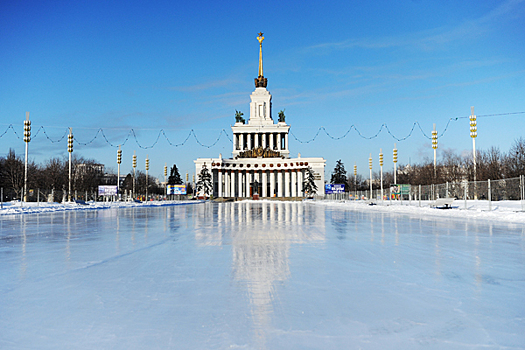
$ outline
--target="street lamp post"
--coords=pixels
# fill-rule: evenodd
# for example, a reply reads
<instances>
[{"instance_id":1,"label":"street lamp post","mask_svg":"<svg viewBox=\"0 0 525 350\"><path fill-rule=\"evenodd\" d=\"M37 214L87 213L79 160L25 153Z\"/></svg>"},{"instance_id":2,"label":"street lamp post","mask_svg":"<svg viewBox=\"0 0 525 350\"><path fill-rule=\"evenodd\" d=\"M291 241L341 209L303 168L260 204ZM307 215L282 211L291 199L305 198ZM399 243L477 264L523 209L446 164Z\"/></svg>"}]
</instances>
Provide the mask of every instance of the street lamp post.
<instances>
[{"instance_id":1,"label":"street lamp post","mask_svg":"<svg viewBox=\"0 0 525 350\"><path fill-rule=\"evenodd\" d=\"M186 176L186 187L188 187L189 181L189 174L187 171ZM188 190L188 188L186 188L186 195L189 195Z\"/></svg>"},{"instance_id":2,"label":"street lamp post","mask_svg":"<svg viewBox=\"0 0 525 350\"><path fill-rule=\"evenodd\" d=\"M28 145L31 139L31 123L29 119L29 112L26 112L26 119L24 122L24 131L25 153L25 161L24 182L24 192L20 202L25 201L27 202L27 184L28 162Z\"/></svg>"},{"instance_id":3,"label":"street lamp post","mask_svg":"<svg viewBox=\"0 0 525 350\"><path fill-rule=\"evenodd\" d=\"M358 165L354 164L354 175L355 191L355 200L357 200L357 166Z\"/></svg>"},{"instance_id":4,"label":"street lamp post","mask_svg":"<svg viewBox=\"0 0 525 350\"><path fill-rule=\"evenodd\" d=\"M68 144L69 164L69 183L68 198L68 202L71 202L71 194L72 190L71 186L72 174L72 162L73 142L73 136L72 129L70 126L69 130L68 139Z\"/></svg>"},{"instance_id":5,"label":"street lamp post","mask_svg":"<svg viewBox=\"0 0 525 350\"><path fill-rule=\"evenodd\" d=\"M136 151L134 151L132 166L133 166L133 198L136 198L136 174L137 160Z\"/></svg>"},{"instance_id":6,"label":"street lamp post","mask_svg":"<svg viewBox=\"0 0 525 350\"><path fill-rule=\"evenodd\" d=\"M145 161L146 175L146 201L148 201L148 179L149 163L149 156L148 154Z\"/></svg>"},{"instance_id":7,"label":"street lamp post","mask_svg":"<svg viewBox=\"0 0 525 350\"><path fill-rule=\"evenodd\" d=\"M120 196L120 167L122 158L122 154L121 145L119 145L119 148L117 152L117 169L118 167L117 176L117 196Z\"/></svg>"},{"instance_id":8,"label":"street lamp post","mask_svg":"<svg viewBox=\"0 0 525 350\"><path fill-rule=\"evenodd\" d=\"M397 148L395 142L394 145L394 185L397 185Z\"/></svg>"},{"instance_id":9,"label":"street lamp post","mask_svg":"<svg viewBox=\"0 0 525 350\"><path fill-rule=\"evenodd\" d=\"M436 155L437 157L438 140L436 128L436 124L434 122L433 126L432 137L432 146L434 153L434 182L436 179L436 174L437 174L436 170L437 162Z\"/></svg>"},{"instance_id":10,"label":"street lamp post","mask_svg":"<svg viewBox=\"0 0 525 350\"><path fill-rule=\"evenodd\" d=\"M165 184L165 188L164 186L165 194L164 192L166 199L167 197L167 163L165 163L164 170L165 182L164 182Z\"/></svg>"},{"instance_id":11,"label":"street lamp post","mask_svg":"<svg viewBox=\"0 0 525 350\"><path fill-rule=\"evenodd\" d=\"M370 152L369 162L370 176L370 201L372 198L372 156Z\"/></svg>"},{"instance_id":12,"label":"street lamp post","mask_svg":"<svg viewBox=\"0 0 525 350\"><path fill-rule=\"evenodd\" d=\"M476 163L476 155L475 144L475 140L477 136L477 128L476 115L474 115L474 106L471 107L470 126L470 135L472 139L473 145L473 160L474 182L474 199L477 199L477 194Z\"/></svg>"},{"instance_id":13,"label":"street lamp post","mask_svg":"<svg viewBox=\"0 0 525 350\"><path fill-rule=\"evenodd\" d=\"M380 170L381 192L381 200L382 202L384 197L383 188L383 156L382 149L380 149L379 157L380 163Z\"/></svg>"}]
</instances>

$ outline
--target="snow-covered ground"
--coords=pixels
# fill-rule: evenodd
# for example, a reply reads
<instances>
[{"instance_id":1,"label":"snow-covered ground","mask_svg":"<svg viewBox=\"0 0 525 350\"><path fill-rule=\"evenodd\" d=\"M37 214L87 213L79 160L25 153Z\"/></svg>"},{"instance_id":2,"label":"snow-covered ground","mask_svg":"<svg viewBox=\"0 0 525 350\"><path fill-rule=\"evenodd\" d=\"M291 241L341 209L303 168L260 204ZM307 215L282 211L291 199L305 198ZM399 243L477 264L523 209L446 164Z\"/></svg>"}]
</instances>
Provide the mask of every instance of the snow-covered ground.
<instances>
[{"instance_id":1,"label":"snow-covered ground","mask_svg":"<svg viewBox=\"0 0 525 350\"><path fill-rule=\"evenodd\" d=\"M140 202L126 201L104 202L99 202L89 201L84 204L73 202L58 203L54 202L49 203L47 202L25 202L15 201L2 203L2 208L0 208L0 215L21 214L30 214L39 213L78 210L93 210L100 209L121 208L144 207L150 207L167 206L199 203L203 201L192 201L156 201Z\"/></svg>"},{"instance_id":2,"label":"snow-covered ground","mask_svg":"<svg viewBox=\"0 0 525 350\"><path fill-rule=\"evenodd\" d=\"M432 201L375 201L373 205L369 205L369 201L330 201L312 201L318 205L325 205L333 207L339 207L354 210L364 210L372 212L389 212L425 218L450 218L472 220L480 220L492 222L504 222L521 223L525 224L525 201L494 201L491 203L485 200L455 200L451 209L439 209L431 207Z\"/></svg>"},{"instance_id":3,"label":"snow-covered ground","mask_svg":"<svg viewBox=\"0 0 525 350\"><path fill-rule=\"evenodd\" d=\"M306 202L243 201L232 203L189 202L181 203L100 203L87 206L57 205L34 207L31 215L16 214L31 212L29 208L5 207L0 215L0 349L478 349L525 349L525 227L520 203L493 202L493 211L487 213L481 202L455 203L459 208L443 210L418 207L418 202L370 206L365 203L317 201ZM105 210L85 210L100 206Z\"/></svg>"}]
</instances>

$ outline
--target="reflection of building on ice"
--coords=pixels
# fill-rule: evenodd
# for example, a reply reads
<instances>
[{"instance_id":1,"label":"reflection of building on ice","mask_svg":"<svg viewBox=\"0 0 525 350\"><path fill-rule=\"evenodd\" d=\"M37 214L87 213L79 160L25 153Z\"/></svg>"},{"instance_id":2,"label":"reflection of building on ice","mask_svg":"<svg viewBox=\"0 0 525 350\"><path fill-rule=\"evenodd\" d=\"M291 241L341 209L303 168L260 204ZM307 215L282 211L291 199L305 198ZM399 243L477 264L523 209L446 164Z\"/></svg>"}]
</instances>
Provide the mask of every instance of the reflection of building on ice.
<instances>
[{"instance_id":1,"label":"reflection of building on ice","mask_svg":"<svg viewBox=\"0 0 525 350\"><path fill-rule=\"evenodd\" d=\"M202 211L198 216L203 216L203 220L196 220L196 238L197 244L222 246L231 244L232 254L232 273L234 278L239 284L247 289L247 295L250 303L254 329L261 341L265 341L263 332L271 321L274 310L274 301L276 293L276 282L285 282L289 277L289 249L294 244L300 244L325 241L325 215L319 215L312 212L325 209L299 202L244 202L224 203L213 206L201 206L194 208Z\"/></svg>"},{"instance_id":2,"label":"reflection of building on ice","mask_svg":"<svg viewBox=\"0 0 525 350\"><path fill-rule=\"evenodd\" d=\"M290 126L285 123L284 111L276 124L272 117L272 97L267 88L267 78L263 77L262 60L262 32L258 38L260 45L259 76L255 80L255 91L251 94L250 117L246 124L242 116L238 115L236 122L232 127L233 137L233 147L232 158L223 158L221 154L216 158L200 158L194 161L198 175L204 165L211 170L213 187L213 197L250 197L256 192L262 197L302 197L306 168L311 167L315 175L315 180L318 190L317 195L324 195L324 169L326 161L322 158L302 158L299 153L298 158L290 158L289 143L289 132Z\"/></svg>"}]
</instances>

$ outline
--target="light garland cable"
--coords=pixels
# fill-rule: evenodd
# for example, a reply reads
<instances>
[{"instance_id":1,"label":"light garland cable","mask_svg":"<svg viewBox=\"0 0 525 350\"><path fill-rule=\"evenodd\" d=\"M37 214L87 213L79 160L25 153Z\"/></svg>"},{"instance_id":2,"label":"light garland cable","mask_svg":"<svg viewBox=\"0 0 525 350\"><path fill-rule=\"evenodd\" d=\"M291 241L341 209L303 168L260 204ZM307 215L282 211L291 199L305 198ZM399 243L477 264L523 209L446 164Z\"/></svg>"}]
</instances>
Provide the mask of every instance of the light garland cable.
<instances>
[{"instance_id":1,"label":"light garland cable","mask_svg":"<svg viewBox=\"0 0 525 350\"><path fill-rule=\"evenodd\" d=\"M37 138L36 137L40 131L41 130L42 130L44 134L49 141L53 143L57 143L62 141L68 134L69 132L67 128L66 128L64 133L59 139L55 141L51 139L43 126L40 126L35 134L33 138Z\"/></svg>"},{"instance_id":2,"label":"light garland cable","mask_svg":"<svg viewBox=\"0 0 525 350\"><path fill-rule=\"evenodd\" d=\"M132 135L137 145L143 149L150 149L157 145L162 134L170 146L177 147L184 146L192 135L198 145L206 148L210 148L216 145L224 134L231 143L234 142L229 136L225 129L221 130L216 140L211 145L206 145L199 140L193 128L191 129L185 139L181 143L175 144L170 140L163 129L160 130L154 142L149 146L142 145L138 139L135 129L130 129L124 141L117 144L112 143L106 135L103 128L99 128L93 138L86 142L81 142L75 137L74 139L78 145L85 146L94 142L98 137L100 133L105 141L112 147L118 148L119 145L124 146ZM296 141L303 144L307 144L316 140L322 130L330 139L339 140L347 137L349 133L354 129L361 138L370 140L379 136L384 128L390 136L398 141L403 141L411 137L416 125L424 137L430 140L432 139L432 135L427 135L421 126L418 121L414 122L410 131L405 137L398 137L393 134L386 123L381 124L379 130L374 134L370 136L364 136L361 132L355 125L351 125L349 129L341 136L337 137L330 134L323 126L319 127L314 136L310 139L305 141L300 139L290 129L290 133ZM63 141L69 133L67 128L62 136L55 140L49 136L44 126L40 126L33 136L33 140L42 132L50 142L55 143ZM504 113L481 115L477 115L477 118L507 116L512 115L525 114L525 112L511 112ZM471 116L461 116L459 117L449 118L445 127L438 138L441 138L447 131L451 122L461 119L469 118ZM4 132L0 134L0 138L6 135L10 128L17 138L22 139L16 131L13 124L9 124Z\"/></svg>"}]
</instances>

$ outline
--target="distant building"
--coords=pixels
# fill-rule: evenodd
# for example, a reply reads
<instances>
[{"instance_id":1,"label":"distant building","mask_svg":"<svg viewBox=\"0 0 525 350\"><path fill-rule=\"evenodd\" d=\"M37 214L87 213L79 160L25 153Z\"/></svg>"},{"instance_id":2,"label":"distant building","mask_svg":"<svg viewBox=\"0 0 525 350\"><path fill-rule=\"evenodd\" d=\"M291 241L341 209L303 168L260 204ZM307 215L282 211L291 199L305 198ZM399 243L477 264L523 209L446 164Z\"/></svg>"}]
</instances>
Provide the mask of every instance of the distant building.
<instances>
[{"instance_id":1,"label":"distant building","mask_svg":"<svg viewBox=\"0 0 525 350\"><path fill-rule=\"evenodd\" d=\"M92 163L81 163L75 165L75 172L78 176L82 176L82 175L95 173L100 174L104 174L105 170L105 168L104 164Z\"/></svg>"},{"instance_id":2,"label":"distant building","mask_svg":"<svg viewBox=\"0 0 525 350\"><path fill-rule=\"evenodd\" d=\"M232 127L233 137L233 145L232 158L223 158L221 153L218 158L199 158L194 161L197 175L205 165L212 175L213 197L250 197L256 192L262 197L303 197L303 184L306 168L311 167L315 175L315 181L318 195L324 195L324 169L326 160L320 157L314 158L302 158L299 152L298 158L290 158L289 143L289 132L290 126L286 124L283 116L276 124L272 117L272 97L267 88L267 79L263 76L262 53L262 43L264 39L261 32L258 38L260 45L259 74L255 81L255 91L251 94L250 117L246 124L242 118L238 118Z\"/></svg>"}]
</instances>

